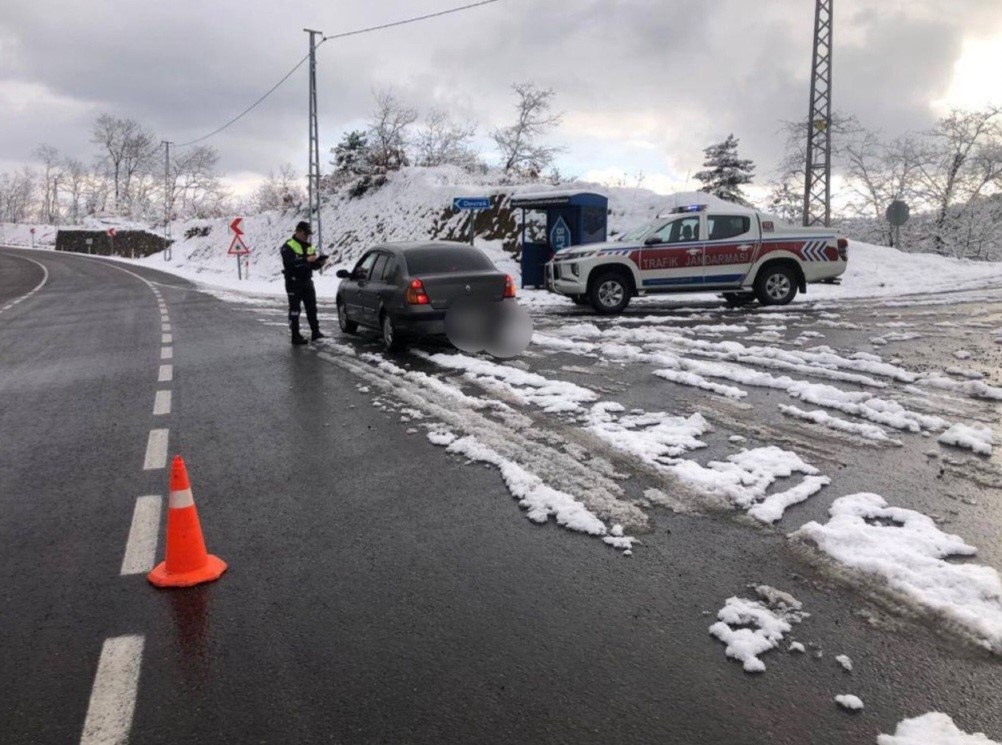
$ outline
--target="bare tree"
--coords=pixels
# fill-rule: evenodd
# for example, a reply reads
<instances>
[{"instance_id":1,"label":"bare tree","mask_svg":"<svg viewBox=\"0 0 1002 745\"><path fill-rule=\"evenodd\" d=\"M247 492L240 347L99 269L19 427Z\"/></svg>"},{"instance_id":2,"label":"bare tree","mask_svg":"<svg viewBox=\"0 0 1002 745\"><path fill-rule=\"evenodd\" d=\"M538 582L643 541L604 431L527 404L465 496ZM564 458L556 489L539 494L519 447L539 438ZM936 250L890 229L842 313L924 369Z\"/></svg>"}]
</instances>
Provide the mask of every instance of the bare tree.
<instances>
[{"instance_id":1,"label":"bare tree","mask_svg":"<svg viewBox=\"0 0 1002 745\"><path fill-rule=\"evenodd\" d=\"M445 111L433 109L426 114L423 129L417 136L415 144L417 164L423 166L455 165L466 168L474 168L480 160L470 146L470 141L476 133L477 125L473 122L458 123L452 120Z\"/></svg>"},{"instance_id":2,"label":"bare tree","mask_svg":"<svg viewBox=\"0 0 1002 745\"><path fill-rule=\"evenodd\" d=\"M158 147L157 140L153 134L145 130L135 120L118 118L105 113L99 116L93 129L91 141L103 147L102 160L108 171L114 187L114 206L116 211L121 209L123 202L130 205L135 201L133 193L133 181L151 173Z\"/></svg>"},{"instance_id":3,"label":"bare tree","mask_svg":"<svg viewBox=\"0 0 1002 745\"><path fill-rule=\"evenodd\" d=\"M220 190L221 186L216 171L219 156L215 148L208 146L199 146L188 149L181 149L171 161L167 179L167 199L172 212L187 217L198 211L205 209L204 204L216 202L212 194Z\"/></svg>"},{"instance_id":4,"label":"bare tree","mask_svg":"<svg viewBox=\"0 0 1002 745\"><path fill-rule=\"evenodd\" d=\"M63 177L63 163L56 148L47 144L41 144L34 150L33 154L42 164L41 202L39 212L39 219L43 222L54 225L59 223L60 218L59 199L59 184Z\"/></svg>"},{"instance_id":5,"label":"bare tree","mask_svg":"<svg viewBox=\"0 0 1002 745\"><path fill-rule=\"evenodd\" d=\"M254 207L260 211L298 209L304 199L304 191L299 178L291 164L285 163L280 166L278 170L269 172L269 176L256 192L253 201Z\"/></svg>"},{"instance_id":6,"label":"bare tree","mask_svg":"<svg viewBox=\"0 0 1002 745\"><path fill-rule=\"evenodd\" d=\"M409 142L408 129L417 119L417 112L401 103L394 94L388 91L375 92L376 107L372 114L368 123L367 138L368 158L375 171L384 174L410 164L407 152Z\"/></svg>"},{"instance_id":7,"label":"bare tree","mask_svg":"<svg viewBox=\"0 0 1002 745\"><path fill-rule=\"evenodd\" d=\"M83 163L77 159L67 157L62 164L65 175L65 182L69 199L69 219L73 222L77 222L80 216L88 174L87 170Z\"/></svg>"},{"instance_id":8,"label":"bare tree","mask_svg":"<svg viewBox=\"0 0 1002 745\"><path fill-rule=\"evenodd\" d=\"M563 149L539 144L538 139L560 124L563 114L551 112L554 93L553 89L539 89L533 82L515 83L512 87L518 98L516 105L517 119L512 125L495 129L492 136L501 156L503 171L507 174L515 172L535 179L552 164L555 157Z\"/></svg>"},{"instance_id":9,"label":"bare tree","mask_svg":"<svg viewBox=\"0 0 1002 745\"><path fill-rule=\"evenodd\" d=\"M931 144L926 161L919 166L919 178L924 196L936 210L934 249L941 254L947 241L952 210L955 204L970 205L982 196L986 187L999 181L999 144L1002 139L1002 129L999 122L1002 108L990 107L980 111L967 111L955 110L938 122L936 127L928 134Z\"/></svg>"},{"instance_id":10,"label":"bare tree","mask_svg":"<svg viewBox=\"0 0 1002 745\"><path fill-rule=\"evenodd\" d=\"M37 176L30 168L26 167L12 173L0 175L0 221L18 223L23 223L28 221L35 205L35 199Z\"/></svg>"}]
</instances>

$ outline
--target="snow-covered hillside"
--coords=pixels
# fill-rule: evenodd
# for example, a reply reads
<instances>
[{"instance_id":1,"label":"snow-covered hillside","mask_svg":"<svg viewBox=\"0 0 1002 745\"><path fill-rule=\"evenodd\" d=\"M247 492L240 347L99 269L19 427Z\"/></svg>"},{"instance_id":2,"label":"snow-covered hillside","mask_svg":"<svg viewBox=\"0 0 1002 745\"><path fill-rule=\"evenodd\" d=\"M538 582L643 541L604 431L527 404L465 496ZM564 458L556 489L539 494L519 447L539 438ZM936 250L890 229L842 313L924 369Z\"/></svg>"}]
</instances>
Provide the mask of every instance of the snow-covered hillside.
<instances>
[{"instance_id":1,"label":"snow-covered hillside","mask_svg":"<svg viewBox=\"0 0 1002 745\"><path fill-rule=\"evenodd\" d=\"M611 237L638 225L675 206L694 203L728 205L705 193L684 193L668 196L637 188L614 188L579 182L554 186L537 184L519 185L502 184L497 174L472 174L454 167L408 168L392 174L384 187L354 200L343 194L333 196L323 209L323 250L333 256L332 268L316 280L320 295L331 295L337 289L334 268L350 266L367 247L380 242L429 239L460 240L468 239L468 213L453 212L453 197L494 196L492 209L479 214L477 225L477 245L486 251L501 269L518 277L519 270L513 254L518 238L518 215L509 208L510 198L519 194L572 189L601 192L609 197L609 230ZM290 211L243 215L244 238L252 250L249 280L237 280L235 259L226 253L232 237L228 218L186 221L172 225L175 241L170 262L159 254L138 261L209 285L234 286L247 291L282 294L279 249L303 214ZM808 290L807 299L883 296L971 288L1002 284L1002 263L974 262L927 254L907 253L886 247L851 241L849 267L841 286L815 285ZM4 225L7 244L28 245L28 226L14 226ZM41 247L54 245L56 229L50 226L37 226L35 244ZM109 221L90 219L82 227L101 230L109 226ZM146 228L159 233L162 227L115 223L119 228ZM539 295L535 302L563 302L562 297Z\"/></svg>"}]
</instances>

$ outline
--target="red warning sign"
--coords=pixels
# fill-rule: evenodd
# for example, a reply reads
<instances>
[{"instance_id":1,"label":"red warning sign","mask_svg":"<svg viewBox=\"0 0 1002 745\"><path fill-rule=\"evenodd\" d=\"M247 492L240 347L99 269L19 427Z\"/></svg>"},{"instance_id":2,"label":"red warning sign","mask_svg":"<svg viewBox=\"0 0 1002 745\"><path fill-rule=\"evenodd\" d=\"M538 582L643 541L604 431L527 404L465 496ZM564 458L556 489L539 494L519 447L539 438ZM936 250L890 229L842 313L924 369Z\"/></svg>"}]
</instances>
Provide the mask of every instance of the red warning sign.
<instances>
[{"instance_id":1,"label":"red warning sign","mask_svg":"<svg viewBox=\"0 0 1002 745\"><path fill-rule=\"evenodd\" d=\"M117 232L115 227L114 229L114 227L108 229L108 234L111 238L115 237Z\"/></svg>"},{"instance_id":2,"label":"red warning sign","mask_svg":"<svg viewBox=\"0 0 1002 745\"><path fill-rule=\"evenodd\" d=\"M239 256L248 255L252 252L243 240L242 235L238 234L234 236L227 253L230 255L234 255Z\"/></svg>"}]
</instances>

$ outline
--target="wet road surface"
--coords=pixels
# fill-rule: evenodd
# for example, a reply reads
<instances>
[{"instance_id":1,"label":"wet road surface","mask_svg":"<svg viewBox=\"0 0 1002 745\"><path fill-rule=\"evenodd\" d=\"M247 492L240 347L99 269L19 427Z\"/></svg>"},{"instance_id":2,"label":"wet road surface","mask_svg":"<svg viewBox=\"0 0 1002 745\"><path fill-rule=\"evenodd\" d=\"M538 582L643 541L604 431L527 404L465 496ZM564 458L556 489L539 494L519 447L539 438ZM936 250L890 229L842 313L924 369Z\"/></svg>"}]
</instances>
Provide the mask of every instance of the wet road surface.
<instances>
[{"instance_id":1,"label":"wet road surface","mask_svg":"<svg viewBox=\"0 0 1002 745\"><path fill-rule=\"evenodd\" d=\"M537 347L525 361L531 371L576 382L630 408L686 414L701 410L715 426L701 461L735 451L727 437L740 433L753 445L784 442L832 477L832 484L768 529L721 510L687 514L651 506L631 557L589 536L526 520L496 469L458 459L428 442L416 405L452 417L464 404L441 405L425 382L380 371L367 353L484 398L479 386L413 353L385 359L374 337L333 338L321 348L290 349L280 302L227 303L167 274L74 256L6 250L0 253L1 290L16 298L40 281L14 254L45 264L51 277L39 292L0 315L0 494L3 579L0 650L8 671L0 690L0 742L79 743L104 641L129 634L144 639L129 742L218 742L869 743L904 717L940 709L966 730L1002 737L1002 666L998 657L970 645L923 615L889 608L862 583L840 576L784 535L810 519L823 520L834 498L865 489L944 519L944 527L980 547L979 561L1001 568L998 489L989 485L997 463L952 449L930 459L936 440L905 433L901 447L877 447L838 437L778 414L782 392L754 388L739 402L653 377L651 365L622 365ZM674 326L785 325L783 340L810 326L833 348L872 350L878 322L915 322L930 336L880 346L876 353L912 368L958 364L952 344L973 353L962 365L982 370L996 386L999 346L964 321L996 325L1002 301L982 298L961 306L841 304L836 310L791 308L805 318L783 322L781 313L723 310L673 301L630 313L663 315ZM166 495L166 470L144 469L149 430L169 428L169 452L184 454L210 550L231 564L220 582L187 591L156 591L141 574L119 575L135 501L140 495ZM608 450L582 458L582 472L557 473L559 454L594 447L566 420L526 406L512 413L463 413L481 433L505 432L550 460L555 478L608 480L621 485L624 502L679 485ZM810 614L787 639L817 645L801 656L782 647L763 656L765 674L747 675L706 631L726 599L764 583L794 594ZM538 329L557 332L569 323L612 324L572 310L536 311ZM165 325L154 287L169 312L172 381L160 383ZM832 700L840 693L858 694L867 706L860 715L844 713ZM998 402L949 403L990 420ZM151 414L156 391L172 390L170 414ZM856 664L850 675L833 660L845 652ZM946 456L962 464L936 478ZM321 317L333 332L333 315L326 305ZM952 318L961 328L933 326Z\"/></svg>"}]
</instances>

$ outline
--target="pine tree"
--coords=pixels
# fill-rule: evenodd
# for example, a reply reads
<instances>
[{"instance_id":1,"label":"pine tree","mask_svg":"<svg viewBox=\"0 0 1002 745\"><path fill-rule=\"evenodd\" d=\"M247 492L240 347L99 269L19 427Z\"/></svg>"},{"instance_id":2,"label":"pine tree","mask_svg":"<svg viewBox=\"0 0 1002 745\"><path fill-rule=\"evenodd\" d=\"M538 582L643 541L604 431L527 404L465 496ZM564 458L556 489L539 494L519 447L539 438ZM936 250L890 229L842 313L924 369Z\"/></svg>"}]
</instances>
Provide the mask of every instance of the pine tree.
<instances>
[{"instance_id":1,"label":"pine tree","mask_svg":"<svg viewBox=\"0 0 1002 745\"><path fill-rule=\"evenodd\" d=\"M755 168L753 161L739 158L737 152L739 140L731 133L724 142L710 146L704 150L705 157L704 166L708 169L696 173L695 178L702 183L702 191L731 202L747 205L748 203L741 189L742 185L751 183Z\"/></svg>"}]
</instances>

